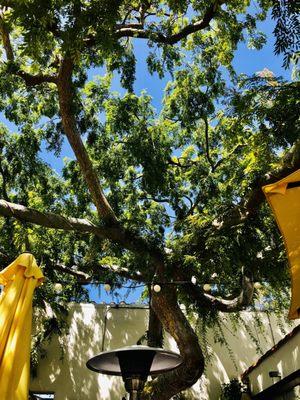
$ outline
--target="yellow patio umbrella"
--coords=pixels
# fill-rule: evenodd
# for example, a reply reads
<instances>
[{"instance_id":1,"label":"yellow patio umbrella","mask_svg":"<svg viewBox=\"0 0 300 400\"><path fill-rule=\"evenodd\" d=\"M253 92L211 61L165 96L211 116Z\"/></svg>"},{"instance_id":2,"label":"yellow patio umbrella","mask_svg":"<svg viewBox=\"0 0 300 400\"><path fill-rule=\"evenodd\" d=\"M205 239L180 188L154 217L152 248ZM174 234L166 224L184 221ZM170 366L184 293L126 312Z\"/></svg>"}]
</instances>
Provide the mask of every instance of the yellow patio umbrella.
<instances>
[{"instance_id":1,"label":"yellow patio umbrella","mask_svg":"<svg viewBox=\"0 0 300 400\"><path fill-rule=\"evenodd\" d=\"M263 190L275 216L279 228L284 239L286 249L290 266L292 285L292 295L289 313L289 319L295 319L300 318L300 170L298 170L275 183L264 186Z\"/></svg>"},{"instance_id":2,"label":"yellow patio umbrella","mask_svg":"<svg viewBox=\"0 0 300 400\"><path fill-rule=\"evenodd\" d=\"M0 272L0 284L5 286L0 298L0 396L1 400L28 400L29 384L30 354L31 331L32 319L32 301L34 289L43 281L44 277L33 256L28 253L22 254L6 268Z\"/></svg>"}]
</instances>

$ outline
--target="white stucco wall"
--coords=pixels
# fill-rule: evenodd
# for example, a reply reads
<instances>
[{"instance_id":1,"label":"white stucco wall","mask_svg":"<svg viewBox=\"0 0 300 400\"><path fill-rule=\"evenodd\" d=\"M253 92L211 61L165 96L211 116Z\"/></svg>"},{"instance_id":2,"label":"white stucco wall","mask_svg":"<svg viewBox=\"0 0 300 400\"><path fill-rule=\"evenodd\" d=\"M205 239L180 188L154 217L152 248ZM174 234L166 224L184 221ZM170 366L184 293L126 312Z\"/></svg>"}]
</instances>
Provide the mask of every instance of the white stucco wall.
<instances>
[{"instance_id":1,"label":"white stucco wall","mask_svg":"<svg viewBox=\"0 0 300 400\"><path fill-rule=\"evenodd\" d=\"M34 391L54 391L57 400L120 400L125 393L121 378L102 375L92 372L86 368L85 364L88 359L102 351L118 348L127 345L133 345L146 332L148 319L148 308L116 308L107 309L107 305L81 304L74 304L70 306L69 321L70 326L69 335L63 340L63 359L57 338L53 338L47 349L47 357L41 360L39 365L38 376L31 381L30 389ZM259 357L254 344L244 326L240 326L237 333L232 334L232 326L227 321L223 329L229 346L232 350L237 365L236 369L225 347L214 343L213 333L209 331L209 350L212 354L211 360L206 366L205 374L201 378L193 387L191 393L195 399L204 400L218 400L221 384L239 375ZM242 316L253 335L259 342L264 353L274 344L271 336L269 322L266 315L262 314L263 322L266 327L266 332L263 336L255 327L254 319L251 313L243 312ZM272 331L276 341L280 340L283 336L274 319L271 318ZM173 339L167 337L165 341L165 347L177 351L176 345ZM107 320L105 336L103 338L104 326L104 316L107 311ZM287 325L286 332L290 331L292 327Z\"/></svg>"},{"instance_id":2,"label":"white stucco wall","mask_svg":"<svg viewBox=\"0 0 300 400\"><path fill-rule=\"evenodd\" d=\"M256 394L264 390L273 385L273 383L278 382L279 378L269 378L269 371L278 371L280 374L282 379L286 377L300 368L300 332L299 332L289 340L281 347L265 359L248 375L252 394Z\"/></svg>"}]
</instances>

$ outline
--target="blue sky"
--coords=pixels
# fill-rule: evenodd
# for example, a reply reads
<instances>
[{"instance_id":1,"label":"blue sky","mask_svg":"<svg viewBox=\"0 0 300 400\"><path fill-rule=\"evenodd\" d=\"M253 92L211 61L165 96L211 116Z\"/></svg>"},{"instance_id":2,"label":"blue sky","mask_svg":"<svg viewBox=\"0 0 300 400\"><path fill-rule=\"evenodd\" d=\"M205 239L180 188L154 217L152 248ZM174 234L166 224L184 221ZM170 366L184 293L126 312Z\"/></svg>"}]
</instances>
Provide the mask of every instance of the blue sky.
<instances>
[{"instance_id":1,"label":"blue sky","mask_svg":"<svg viewBox=\"0 0 300 400\"><path fill-rule=\"evenodd\" d=\"M290 79L291 72L287 71L282 68L282 57L274 55L273 51L274 45L274 38L272 33L274 28L274 22L269 17L266 21L259 24L259 28L266 33L268 38L267 43L261 51L249 49L245 43L240 44L234 58L234 66L237 72L251 75L266 68L274 72L275 75L282 76L286 79ZM168 76L160 81L157 75L150 75L147 69L146 60L148 51L146 41L140 40L136 40L135 47L135 52L137 60L136 73L135 91L138 95L142 90L146 90L151 96L153 100L153 105L158 111L160 110L165 86L168 80ZM89 287L90 295L92 301L100 302L103 301L107 302L124 300L128 303L135 302L140 296L142 288L137 289L128 293L128 289L118 290L119 297L113 294L107 294L103 288ZM54 154L47 152L44 147L41 152L41 157L55 169L59 174L63 166L63 157L74 158L74 154L65 140L63 147L62 154L60 158L55 157ZM92 79L94 75L102 75L103 69L95 70L89 70L89 78ZM113 90L124 92L119 84L118 77L113 82ZM7 125L13 131L17 130L14 126L6 121L2 114L0 114L0 121Z\"/></svg>"}]
</instances>

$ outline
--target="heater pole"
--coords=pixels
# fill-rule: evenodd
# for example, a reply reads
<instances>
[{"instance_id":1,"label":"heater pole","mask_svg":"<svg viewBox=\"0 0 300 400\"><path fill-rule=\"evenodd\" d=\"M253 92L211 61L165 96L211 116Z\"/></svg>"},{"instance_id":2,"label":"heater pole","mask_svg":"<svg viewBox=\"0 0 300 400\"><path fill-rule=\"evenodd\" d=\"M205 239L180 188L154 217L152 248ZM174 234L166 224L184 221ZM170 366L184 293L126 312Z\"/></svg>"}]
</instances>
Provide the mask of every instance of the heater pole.
<instances>
[{"instance_id":1,"label":"heater pole","mask_svg":"<svg viewBox=\"0 0 300 400\"><path fill-rule=\"evenodd\" d=\"M139 392L135 391L132 391L130 394L130 400L140 400Z\"/></svg>"},{"instance_id":2,"label":"heater pole","mask_svg":"<svg viewBox=\"0 0 300 400\"><path fill-rule=\"evenodd\" d=\"M130 395L130 399L128 400L140 400L140 394L144 387L145 381L139 377L135 377L131 378L126 378L125 381L125 388Z\"/></svg>"}]
</instances>

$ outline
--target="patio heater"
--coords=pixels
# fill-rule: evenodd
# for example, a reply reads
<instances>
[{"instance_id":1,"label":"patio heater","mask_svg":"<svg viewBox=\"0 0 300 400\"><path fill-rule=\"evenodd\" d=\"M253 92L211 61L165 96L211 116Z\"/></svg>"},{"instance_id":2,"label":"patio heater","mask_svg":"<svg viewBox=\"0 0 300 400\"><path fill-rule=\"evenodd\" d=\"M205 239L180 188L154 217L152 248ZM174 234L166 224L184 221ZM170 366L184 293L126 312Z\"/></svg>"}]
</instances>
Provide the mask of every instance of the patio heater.
<instances>
[{"instance_id":1,"label":"patio heater","mask_svg":"<svg viewBox=\"0 0 300 400\"><path fill-rule=\"evenodd\" d=\"M182 364L183 360L179 354L159 348L154 348L146 346L134 345L110 351L103 352L87 361L86 366L91 370L102 374L122 376L125 386L126 391L130 394L130 400L140 400L140 394L149 375L154 376L170 371L178 367Z\"/></svg>"}]
</instances>

